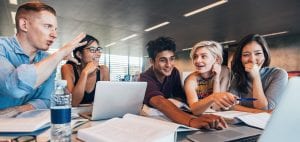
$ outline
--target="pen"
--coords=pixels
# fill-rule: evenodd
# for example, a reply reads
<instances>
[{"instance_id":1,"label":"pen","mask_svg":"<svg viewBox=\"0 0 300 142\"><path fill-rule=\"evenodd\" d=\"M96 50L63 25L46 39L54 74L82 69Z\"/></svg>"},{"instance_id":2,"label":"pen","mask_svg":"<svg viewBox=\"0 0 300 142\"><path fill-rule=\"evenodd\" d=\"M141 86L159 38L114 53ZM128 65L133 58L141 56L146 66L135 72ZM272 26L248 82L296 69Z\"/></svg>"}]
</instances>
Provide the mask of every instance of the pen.
<instances>
[{"instance_id":1,"label":"pen","mask_svg":"<svg viewBox=\"0 0 300 142\"><path fill-rule=\"evenodd\" d=\"M236 100L241 101L254 101L258 99L254 98L239 98Z\"/></svg>"}]
</instances>

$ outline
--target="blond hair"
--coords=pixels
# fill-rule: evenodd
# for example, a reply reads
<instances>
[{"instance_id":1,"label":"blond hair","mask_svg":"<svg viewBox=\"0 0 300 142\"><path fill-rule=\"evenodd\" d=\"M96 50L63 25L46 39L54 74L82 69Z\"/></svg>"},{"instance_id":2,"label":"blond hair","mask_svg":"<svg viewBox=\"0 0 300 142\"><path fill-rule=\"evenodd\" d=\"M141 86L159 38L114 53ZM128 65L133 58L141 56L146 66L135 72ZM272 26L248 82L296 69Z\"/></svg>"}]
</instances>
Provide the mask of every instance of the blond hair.
<instances>
[{"instance_id":1,"label":"blond hair","mask_svg":"<svg viewBox=\"0 0 300 142\"><path fill-rule=\"evenodd\" d=\"M217 43L219 42L211 41L201 41L194 45L190 53L190 57L193 61L193 57L196 51L200 48L204 48L208 49L213 56L213 57L217 59L218 57L220 60L220 65L223 61L223 50L221 44Z\"/></svg>"}]
</instances>

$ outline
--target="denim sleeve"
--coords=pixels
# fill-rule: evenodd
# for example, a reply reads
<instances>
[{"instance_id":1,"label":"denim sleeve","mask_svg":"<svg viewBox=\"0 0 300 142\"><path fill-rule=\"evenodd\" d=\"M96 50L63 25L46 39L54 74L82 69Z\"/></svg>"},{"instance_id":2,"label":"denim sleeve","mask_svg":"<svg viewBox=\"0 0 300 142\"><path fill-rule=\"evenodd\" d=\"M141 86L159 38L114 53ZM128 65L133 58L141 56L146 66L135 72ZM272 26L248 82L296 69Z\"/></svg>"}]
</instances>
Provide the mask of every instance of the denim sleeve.
<instances>
[{"instance_id":1,"label":"denim sleeve","mask_svg":"<svg viewBox=\"0 0 300 142\"><path fill-rule=\"evenodd\" d=\"M45 109L50 108L50 103L51 95L52 95L54 91L54 87L55 81L56 72L53 72L51 76L38 88L36 94L32 97L28 103L29 104L33 105L36 109Z\"/></svg>"},{"instance_id":2,"label":"denim sleeve","mask_svg":"<svg viewBox=\"0 0 300 142\"><path fill-rule=\"evenodd\" d=\"M19 98L23 97L34 89L35 81L36 83L37 77L36 72L34 64L23 64L21 65L16 68L5 58L5 56L0 53L0 89L2 93L2 94L9 95L14 98Z\"/></svg>"}]
</instances>

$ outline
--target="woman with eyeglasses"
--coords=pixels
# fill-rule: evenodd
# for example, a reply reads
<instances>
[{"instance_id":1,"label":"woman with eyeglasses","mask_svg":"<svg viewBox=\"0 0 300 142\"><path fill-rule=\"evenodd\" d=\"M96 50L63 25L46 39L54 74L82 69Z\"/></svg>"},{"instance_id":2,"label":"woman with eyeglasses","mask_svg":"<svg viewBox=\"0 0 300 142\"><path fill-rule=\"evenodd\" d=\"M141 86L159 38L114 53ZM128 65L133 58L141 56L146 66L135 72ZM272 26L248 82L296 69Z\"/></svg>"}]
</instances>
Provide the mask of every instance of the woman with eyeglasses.
<instances>
[{"instance_id":1,"label":"woman with eyeglasses","mask_svg":"<svg viewBox=\"0 0 300 142\"><path fill-rule=\"evenodd\" d=\"M241 40L235 53L233 57L232 64L231 69L232 67L233 78L231 82L230 91L231 92L241 98L254 98L251 100L245 101L241 101L239 105L235 105L234 109L239 111L254 112L252 113L261 112L270 112L275 108L278 103L279 99L283 92L287 84L288 80L288 76L286 71L282 69L275 67L269 67L271 60L269 51L267 43L263 37L257 34L250 34L245 37Z\"/></svg>"},{"instance_id":2,"label":"woman with eyeglasses","mask_svg":"<svg viewBox=\"0 0 300 142\"><path fill-rule=\"evenodd\" d=\"M232 106L237 102L235 96L230 93L226 92L229 88L230 73L228 68L221 65L223 60L222 53L223 53L222 46L218 43L214 41L203 41L196 44L192 49L190 55L193 64L196 70L187 77L184 84L184 87L187 98L187 101L190 107L193 114L195 115L199 115L209 108L218 109L216 110L222 109L226 109Z\"/></svg>"},{"instance_id":3,"label":"woman with eyeglasses","mask_svg":"<svg viewBox=\"0 0 300 142\"><path fill-rule=\"evenodd\" d=\"M80 63L78 64L69 61L64 65L62 66L61 71L62 75L62 79L67 80L67 89L71 92L72 96L72 106L75 107L80 105L78 104L88 104L93 102L95 93L96 81L108 81L110 80L109 76L109 72L108 68L104 65L99 65L99 60L102 53L102 49L99 45L99 41L91 35L87 35L81 42L87 42L87 44L83 46L77 48L73 51L73 55L77 61Z\"/></svg>"}]
</instances>

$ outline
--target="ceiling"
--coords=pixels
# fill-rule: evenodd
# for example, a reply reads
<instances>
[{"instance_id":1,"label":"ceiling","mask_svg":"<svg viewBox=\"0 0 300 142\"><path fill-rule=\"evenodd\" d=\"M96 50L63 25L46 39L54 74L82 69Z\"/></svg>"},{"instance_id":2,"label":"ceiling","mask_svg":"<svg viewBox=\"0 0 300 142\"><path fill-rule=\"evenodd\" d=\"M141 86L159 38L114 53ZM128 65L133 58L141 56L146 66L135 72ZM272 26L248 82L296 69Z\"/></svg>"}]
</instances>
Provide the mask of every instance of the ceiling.
<instances>
[{"instance_id":1,"label":"ceiling","mask_svg":"<svg viewBox=\"0 0 300 142\"><path fill-rule=\"evenodd\" d=\"M171 36L176 42L178 51L191 47L200 40L215 40L220 42L231 40L238 40L247 34L252 33L266 34L284 31L289 31L288 33L280 36L285 36L291 34L300 34L300 0L229 0L224 4L208 10L189 17L184 17L183 14L216 2L218 0L71 0L42 0L53 7L57 10L59 36L56 42L52 47L53 49L58 48L81 32L85 32L99 38L101 46L105 48L105 52L111 54L137 56L140 57L146 55L145 45L149 41L161 36ZM14 34L14 26L10 12L17 10L17 5L9 4L8 0L0 0L0 36L9 36ZM170 24L148 32L143 30L166 21L170 22ZM138 34L135 37L122 42L121 39L133 34ZM117 42L114 46L106 47L105 46L113 42ZM28 0L18 0L19 4Z\"/></svg>"}]
</instances>

